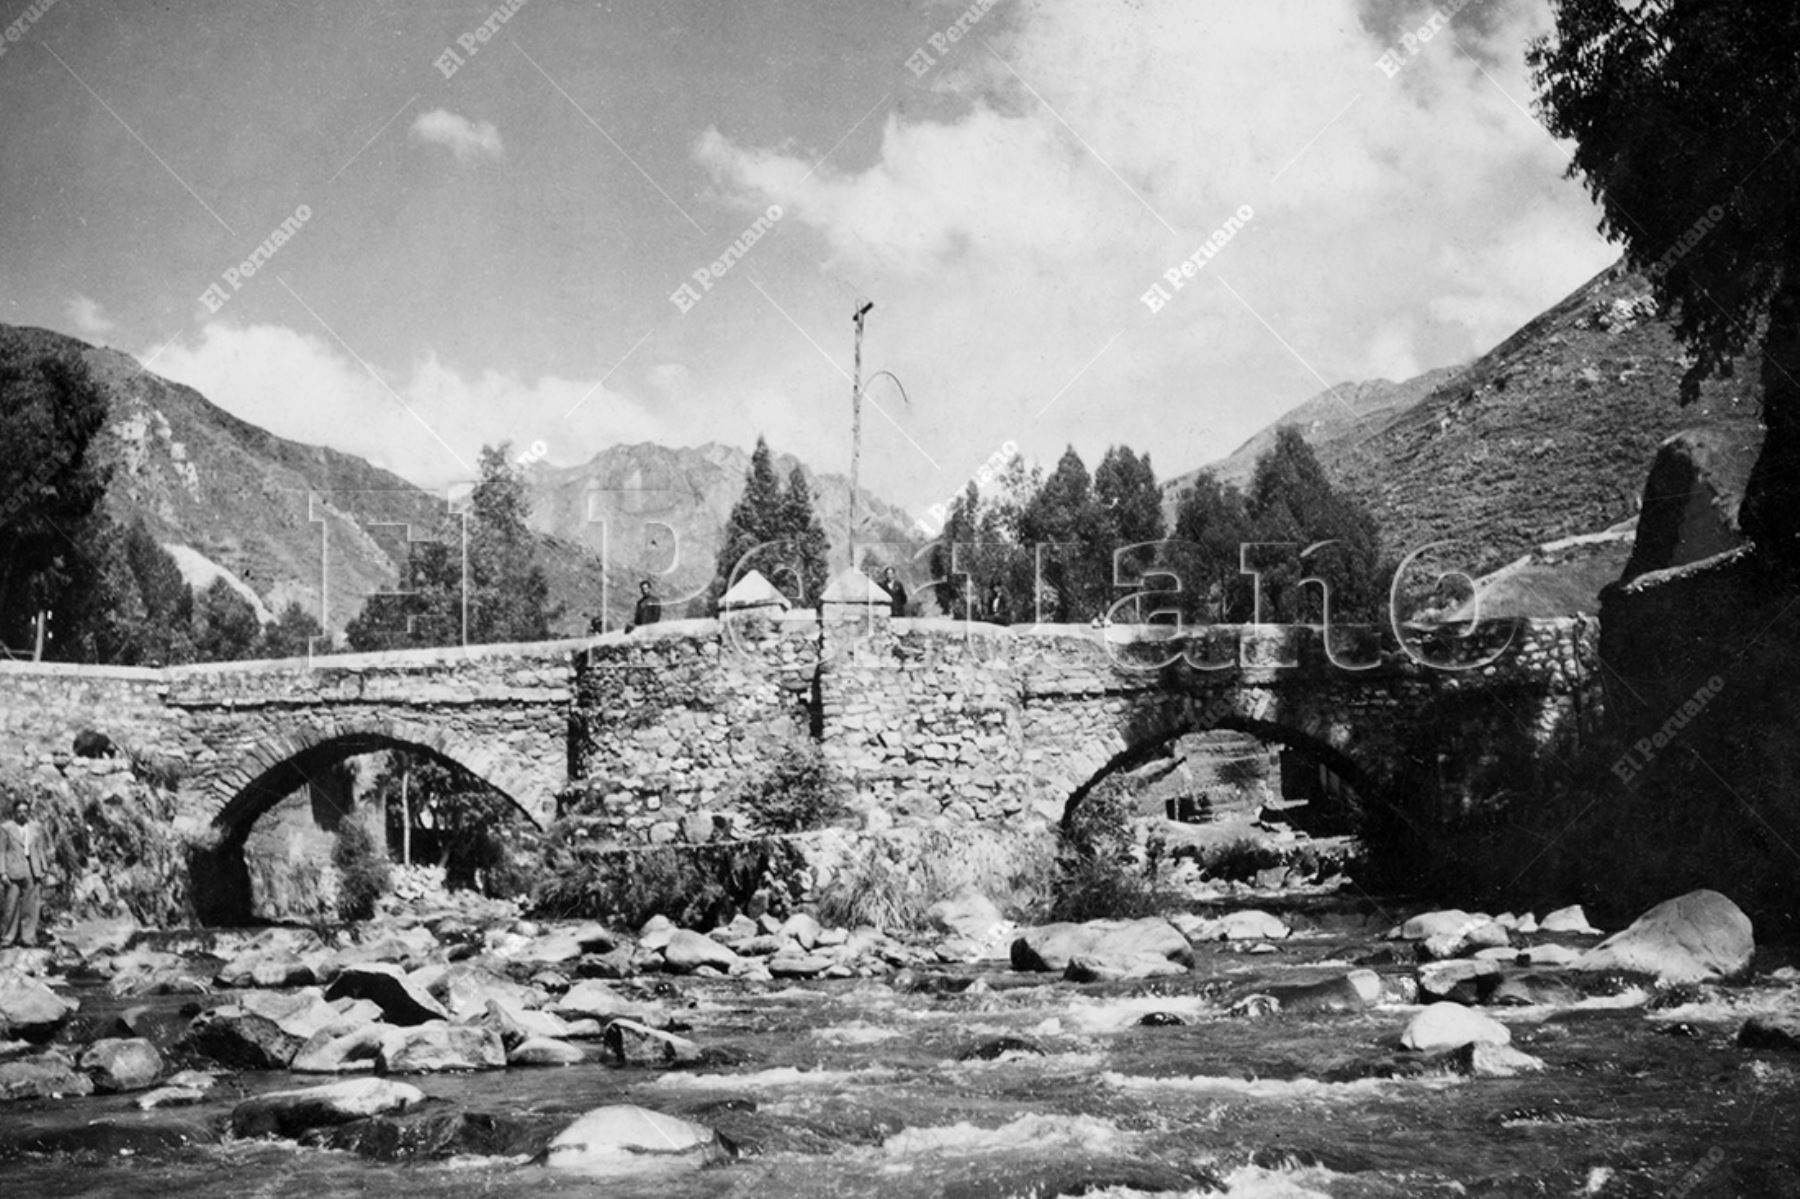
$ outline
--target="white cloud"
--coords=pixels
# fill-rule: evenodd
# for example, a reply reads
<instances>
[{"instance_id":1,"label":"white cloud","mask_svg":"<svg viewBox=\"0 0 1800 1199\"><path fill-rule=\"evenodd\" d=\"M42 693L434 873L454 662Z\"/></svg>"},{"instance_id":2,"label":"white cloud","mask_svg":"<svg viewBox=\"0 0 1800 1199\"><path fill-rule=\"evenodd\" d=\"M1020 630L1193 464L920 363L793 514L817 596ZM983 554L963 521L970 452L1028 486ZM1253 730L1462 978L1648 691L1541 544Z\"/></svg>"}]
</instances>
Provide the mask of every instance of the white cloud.
<instances>
[{"instance_id":1,"label":"white cloud","mask_svg":"<svg viewBox=\"0 0 1800 1199\"><path fill-rule=\"evenodd\" d=\"M117 329L117 323L105 315L101 305L96 301L83 294L78 293L66 305L65 314L82 336L97 339L104 338Z\"/></svg>"},{"instance_id":2,"label":"white cloud","mask_svg":"<svg viewBox=\"0 0 1800 1199\"><path fill-rule=\"evenodd\" d=\"M459 162L466 163L483 156L498 159L503 157L504 149L500 135L495 125L490 122L476 122L445 109L440 108L418 115L409 130L415 138L428 143L443 145L452 151Z\"/></svg>"},{"instance_id":3,"label":"white cloud","mask_svg":"<svg viewBox=\"0 0 1800 1199\"><path fill-rule=\"evenodd\" d=\"M282 436L360 455L414 483L434 487L473 477L480 446L510 440L517 451L542 439L552 462L581 462L606 443L647 440L679 445L693 424L684 413L654 410L596 381L545 376L530 380L490 369L468 376L429 354L404 373L381 381L322 339L277 325L240 326L217 321L205 324L196 339L183 339L163 350L152 367L159 375L189 385L234 414Z\"/></svg>"},{"instance_id":4,"label":"white cloud","mask_svg":"<svg viewBox=\"0 0 1800 1199\"><path fill-rule=\"evenodd\" d=\"M950 120L888 115L874 162L849 169L792 144L749 145L711 128L695 139L694 156L726 194L750 210L774 202L830 248L825 270L880 301L870 326L872 349L921 402L901 420L944 469L933 473L878 417L864 432L889 438L894 452L873 456L876 489L914 503L937 498L1009 437L1046 462L1072 440L1091 466L1108 441L1154 449L1159 470L1172 473L1223 452L1300 398L1341 380L1403 374L1475 357L1617 256L1594 232L1593 208L1577 184L1560 181L1566 153L1520 106L1532 95L1521 53L1545 19L1542 4L1486 5L1481 26L1456 29L1481 68L1446 37L1434 40L1392 80L1375 63L1387 46L1363 24L1357 0L1269 0L1208 18L1189 0L1144 0L1129 7L1043 0L1013 22L962 42L937 69L965 109ZM1162 279L1243 204L1256 216L1198 275L1177 291ZM1172 296L1153 314L1139 297L1160 282Z\"/></svg>"}]
</instances>

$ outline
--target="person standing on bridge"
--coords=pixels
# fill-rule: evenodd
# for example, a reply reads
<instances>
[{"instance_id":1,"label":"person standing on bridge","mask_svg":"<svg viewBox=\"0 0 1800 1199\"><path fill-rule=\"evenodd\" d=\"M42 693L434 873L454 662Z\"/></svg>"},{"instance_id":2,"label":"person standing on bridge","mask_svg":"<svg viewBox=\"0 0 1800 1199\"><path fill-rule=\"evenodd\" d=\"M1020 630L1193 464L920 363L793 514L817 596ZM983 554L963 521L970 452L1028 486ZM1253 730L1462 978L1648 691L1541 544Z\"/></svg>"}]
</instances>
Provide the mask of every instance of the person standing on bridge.
<instances>
[{"instance_id":1,"label":"person standing on bridge","mask_svg":"<svg viewBox=\"0 0 1800 1199\"><path fill-rule=\"evenodd\" d=\"M51 879L47 837L41 826L32 819L29 800L21 797L15 800L10 820L0 823L0 948L16 945L36 946L37 942L42 886Z\"/></svg>"},{"instance_id":2,"label":"person standing on bridge","mask_svg":"<svg viewBox=\"0 0 1800 1199\"><path fill-rule=\"evenodd\" d=\"M1009 600L1003 587L997 580L990 584L989 592L984 608L984 617L990 623L1001 625L1010 625L1011 619Z\"/></svg>"},{"instance_id":3,"label":"person standing on bridge","mask_svg":"<svg viewBox=\"0 0 1800 1199\"><path fill-rule=\"evenodd\" d=\"M660 602L654 593L650 579L645 579L640 582L640 595L636 602L633 619L626 632L644 625L659 623L661 614Z\"/></svg>"},{"instance_id":4,"label":"person standing on bridge","mask_svg":"<svg viewBox=\"0 0 1800 1199\"><path fill-rule=\"evenodd\" d=\"M908 592L891 565L883 569L880 584L890 597L891 602L890 615L897 618L907 616Z\"/></svg>"}]
</instances>

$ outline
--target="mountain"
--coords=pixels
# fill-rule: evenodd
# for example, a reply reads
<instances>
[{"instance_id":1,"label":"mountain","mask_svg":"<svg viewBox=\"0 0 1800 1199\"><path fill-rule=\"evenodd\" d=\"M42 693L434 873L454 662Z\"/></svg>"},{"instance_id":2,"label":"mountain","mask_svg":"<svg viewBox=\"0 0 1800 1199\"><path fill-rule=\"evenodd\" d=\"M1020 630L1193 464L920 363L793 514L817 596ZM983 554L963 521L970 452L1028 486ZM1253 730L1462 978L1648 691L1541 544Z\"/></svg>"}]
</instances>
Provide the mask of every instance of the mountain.
<instances>
[{"instance_id":1,"label":"mountain","mask_svg":"<svg viewBox=\"0 0 1800 1199\"><path fill-rule=\"evenodd\" d=\"M69 351L85 359L111 410L97 452L115 467L105 506L117 521L143 517L153 536L172 550L188 581L202 585L221 575L267 613L297 601L335 633L355 616L370 593L396 585L408 541L453 532L446 499L349 453L287 440L228 413L195 390L147 372L131 356L47 330L0 324L0 359ZM675 566L658 588L667 599L706 586L729 511L742 489L750 454L717 444L689 450L640 445L608 448L584 466L558 469L541 463L524 468L552 602L565 610L554 631L578 636L604 604L612 624L622 623L635 600L637 578ZM809 473L829 536L841 548L849 487L842 477ZM862 493L865 537L916 541L905 514ZM784 477L797 460L781 454L777 463ZM674 563L665 548L678 544L681 557Z\"/></svg>"},{"instance_id":2,"label":"mountain","mask_svg":"<svg viewBox=\"0 0 1800 1199\"><path fill-rule=\"evenodd\" d=\"M122 523L141 516L159 542L186 550L176 555L191 583L220 572L253 591L267 609L277 611L294 600L336 630L354 616L369 592L395 584L408 524L424 529L445 509L443 501L354 455L289 441L225 412L196 391L147 372L130 356L45 330L0 326L0 356L73 351L85 360L107 400L111 415L100 436L99 453L115 467L105 506Z\"/></svg>"},{"instance_id":3,"label":"mountain","mask_svg":"<svg viewBox=\"0 0 1800 1199\"><path fill-rule=\"evenodd\" d=\"M1381 527L1385 551L1396 559L1432 541L1455 538L1464 568L1485 575L1530 558L1549 575L1509 574L1514 590L1535 577L1540 606L1591 609L1592 581L1617 577L1631 549L1629 537L1593 537L1635 518L1658 447L1679 433L1704 438L1724 456L1746 464L1760 445L1758 366L1753 355L1738 363L1733 377L1707 381L1693 405L1679 403L1679 381L1690 360L1643 279L1620 263L1603 271L1466 368L1436 371L1399 385L1383 383L1350 388L1351 414L1331 418L1332 393L1322 393L1276 423L1300 423L1331 480L1370 506ZM1259 439L1273 438L1273 426L1216 466L1238 478ZM1557 578L1577 569L1582 579ZM1743 468L1723 472L1741 479Z\"/></svg>"},{"instance_id":4,"label":"mountain","mask_svg":"<svg viewBox=\"0 0 1800 1199\"><path fill-rule=\"evenodd\" d=\"M712 442L698 448L672 448L652 443L610 446L583 465L562 468L540 462L527 467L526 478L533 499L532 526L537 530L607 559L608 607L616 616L628 611L637 593L637 580L651 576L670 616L677 614L710 583L729 513L743 491L751 454ZM860 490L858 547L894 560L914 553L923 543L907 513ZM783 480L799 465L814 493L814 507L838 556L844 553L850 491L846 477L814 472L791 455L776 453L775 470Z\"/></svg>"},{"instance_id":5,"label":"mountain","mask_svg":"<svg viewBox=\"0 0 1800 1199\"><path fill-rule=\"evenodd\" d=\"M1399 383L1383 380L1341 383L1303 401L1247 440L1229 455L1203 468L1223 482L1247 489L1253 475L1256 460L1273 447L1280 428L1297 427L1315 451L1370 436L1458 373L1461 368L1447 366ZM1178 495L1181 488L1191 485L1197 470L1164 482L1166 496Z\"/></svg>"}]
</instances>

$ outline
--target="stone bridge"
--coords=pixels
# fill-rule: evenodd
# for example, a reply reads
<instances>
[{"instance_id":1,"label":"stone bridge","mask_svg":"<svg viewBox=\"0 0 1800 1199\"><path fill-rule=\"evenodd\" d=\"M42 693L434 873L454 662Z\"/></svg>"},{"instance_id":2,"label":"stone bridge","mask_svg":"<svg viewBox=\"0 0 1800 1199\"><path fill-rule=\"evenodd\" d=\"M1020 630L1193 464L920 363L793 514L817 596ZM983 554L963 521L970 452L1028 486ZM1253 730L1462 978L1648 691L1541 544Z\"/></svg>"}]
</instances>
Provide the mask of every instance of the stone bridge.
<instances>
[{"instance_id":1,"label":"stone bridge","mask_svg":"<svg viewBox=\"0 0 1800 1199\"><path fill-rule=\"evenodd\" d=\"M1495 622L1463 638L1448 629L1383 630L1277 626L1003 628L948 619L889 619L881 609L828 606L825 619L811 611L674 622L582 640L146 669L0 662L0 760L66 757L76 731L95 728L133 756L178 764L181 833L238 844L259 815L331 764L374 749L412 748L461 765L499 790L540 825L572 812L604 840L662 841L705 834L715 816L731 813L743 783L793 741L814 740L866 803L897 820L1059 818L1106 773L1142 762L1181 734L1212 728L1242 729L1314 756L1370 796L1401 792L1454 806L1482 772L1581 723L1596 702L1593 623L1579 620Z\"/></svg>"}]
</instances>

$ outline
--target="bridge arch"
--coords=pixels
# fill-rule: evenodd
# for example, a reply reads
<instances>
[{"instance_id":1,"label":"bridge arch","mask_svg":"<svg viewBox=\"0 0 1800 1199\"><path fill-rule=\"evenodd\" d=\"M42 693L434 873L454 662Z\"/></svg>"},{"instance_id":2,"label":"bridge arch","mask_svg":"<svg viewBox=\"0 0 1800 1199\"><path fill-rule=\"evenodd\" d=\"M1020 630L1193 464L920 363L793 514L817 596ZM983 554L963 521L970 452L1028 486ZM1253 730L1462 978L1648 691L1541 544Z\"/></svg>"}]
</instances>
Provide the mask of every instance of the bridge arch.
<instances>
[{"instance_id":1,"label":"bridge arch","mask_svg":"<svg viewBox=\"0 0 1800 1199\"><path fill-rule=\"evenodd\" d=\"M1167 747L1187 735L1217 730L1241 732L1267 743L1289 748L1327 767L1365 798L1378 797L1389 782L1357 759L1354 727L1320 707L1299 704L1284 712L1266 693L1234 689L1209 697L1190 697L1136 711L1125 727L1111 739L1111 746L1090 748L1086 761L1099 764L1070 793L1063 806L1061 822L1066 827L1081 803L1108 777L1138 767L1160 756Z\"/></svg>"},{"instance_id":2,"label":"bridge arch","mask_svg":"<svg viewBox=\"0 0 1800 1199\"><path fill-rule=\"evenodd\" d=\"M549 822L545 805L532 803L531 780L523 777L485 743L440 725L392 717L371 717L349 723L298 722L247 747L236 759L213 772L207 786L214 813L212 824L227 842L241 840L258 819L282 799L338 763L365 753L394 749L417 751L463 769L490 786L541 829Z\"/></svg>"}]
</instances>

